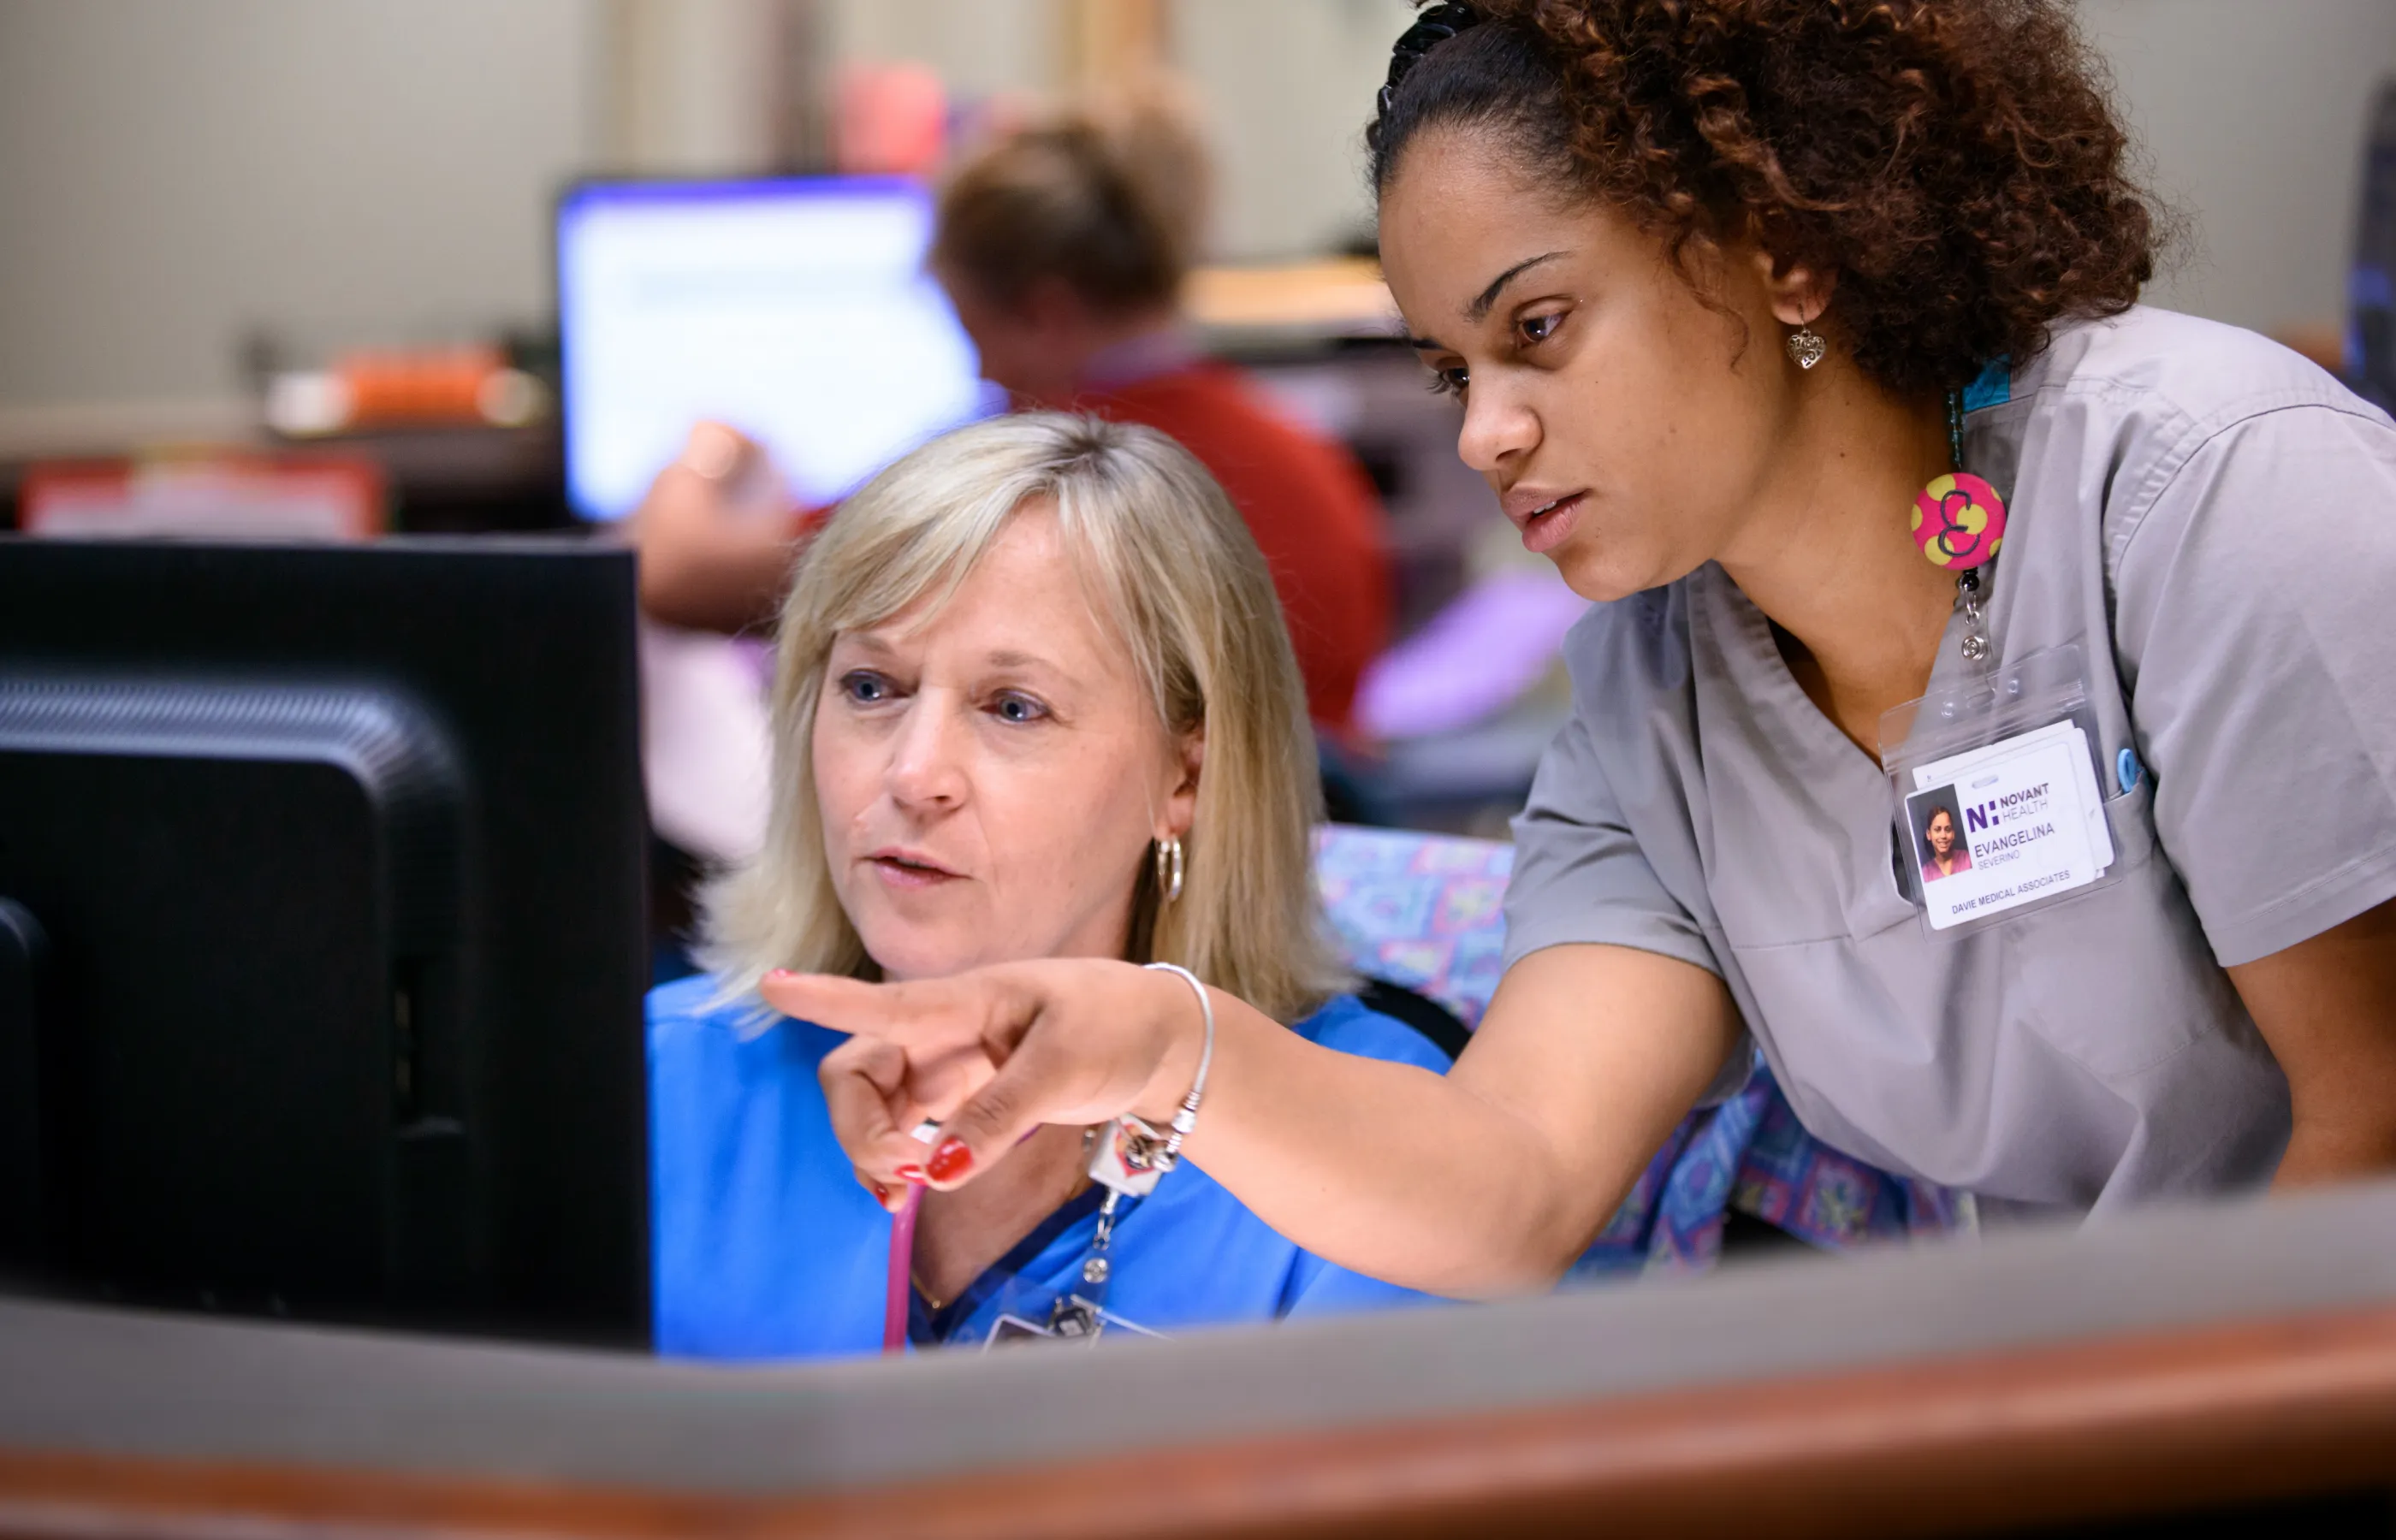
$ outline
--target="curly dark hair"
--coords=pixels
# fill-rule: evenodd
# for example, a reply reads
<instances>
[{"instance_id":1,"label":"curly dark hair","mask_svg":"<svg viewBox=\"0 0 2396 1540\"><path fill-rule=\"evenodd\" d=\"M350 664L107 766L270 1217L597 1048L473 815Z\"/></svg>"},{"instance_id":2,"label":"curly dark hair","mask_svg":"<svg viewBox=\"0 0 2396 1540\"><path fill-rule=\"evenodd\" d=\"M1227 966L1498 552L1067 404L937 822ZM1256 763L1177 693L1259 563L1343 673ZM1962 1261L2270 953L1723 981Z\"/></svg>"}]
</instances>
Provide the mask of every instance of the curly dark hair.
<instances>
[{"instance_id":1,"label":"curly dark hair","mask_svg":"<svg viewBox=\"0 0 2396 1540\"><path fill-rule=\"evenodd\" d=\"M2128 175L2129 143L2109 103L2104 77L2060 0L1476 0L1435 7L1402 39L1368 142L1376 188L1386 191L1406 142L1428 126L1458 126L1502 135L1524 166L1570 168L1565 191L1621 208L1663 239L1685 273L1692 252L1750 237L1777 257L1836 275L1828 325L1868 375L1900 395L1940 392L1972 378L1988 360L2033 356L2058 318L2121 312L2152 275L2165 217Z\"/></svg>"}]
</instances>

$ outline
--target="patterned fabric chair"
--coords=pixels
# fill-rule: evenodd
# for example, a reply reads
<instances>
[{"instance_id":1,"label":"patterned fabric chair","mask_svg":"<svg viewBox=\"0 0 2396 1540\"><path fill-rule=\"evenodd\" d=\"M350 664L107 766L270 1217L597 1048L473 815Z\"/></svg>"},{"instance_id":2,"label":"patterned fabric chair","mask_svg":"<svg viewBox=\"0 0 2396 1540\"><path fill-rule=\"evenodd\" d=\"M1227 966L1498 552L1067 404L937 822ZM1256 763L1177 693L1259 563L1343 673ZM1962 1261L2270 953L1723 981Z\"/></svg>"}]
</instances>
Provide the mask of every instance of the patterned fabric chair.
<instances>
[{"instance_id":1,"label":"patterned fabric chair","mask_svg":"<svg viewBox=\"0 0 2396 1540\"><path fill-rule=\"evenodd\" d=\"M1759 1055L1747 1087L1723 1105L1692 1113L1665 1143L1614 1218L1573 1271L1576 1278L1639 1270L1683 1272L1708 1269L1719 1255L1728 1215L1744 1213L1818 1247L1839 1251L1877 1240L1950 1231L1966 1224L1962 1195L1926 1182L1884 1172L1830 1148L1804 1132ZM1317 877L1326 908L1351 967L1433 998L1470 1026L1478 1026L1501 973L1504 895L1514 854L1511 846L1492 842L1334 825L1317 835Z\"/></svg>"}]
</instances>

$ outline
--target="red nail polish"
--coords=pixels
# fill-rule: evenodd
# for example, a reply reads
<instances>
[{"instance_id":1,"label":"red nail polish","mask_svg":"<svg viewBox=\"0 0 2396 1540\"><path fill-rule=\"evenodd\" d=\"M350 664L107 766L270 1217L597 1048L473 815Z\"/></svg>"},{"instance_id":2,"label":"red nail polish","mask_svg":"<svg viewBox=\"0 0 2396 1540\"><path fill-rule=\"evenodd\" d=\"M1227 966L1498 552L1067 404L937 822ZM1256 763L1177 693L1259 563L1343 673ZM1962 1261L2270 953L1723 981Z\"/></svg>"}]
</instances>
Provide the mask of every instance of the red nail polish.
<instances>
[{"instance_id":1,"label":"red nail polish","mask_svg":"<svg viewBox=\"0 0 2396 1540\"><path fill-rule=\"evenodd\" d=\"M796 980L800 976L789 969L776 968L768 972L765 976L767 982L785 983Z\"/></svg>"},{"instance_id":2,"label":"red nail polish","mask_svg":"<svg viewBox=\"0 0 2396 1540\"><path fill-rule=\"evenodd\" d=\"M926 1179L923 1166L913 1163L907 1163L896 1168L895 1174L903 1180L912 1184L922 1185Z\"/></svg>"},{"instance_id":3,"label":"red nail polish","mask_svg":"<svg viewBox=\"0 0 2396 1540\"><path fill-rule=\"evenodd\" d=\"M962 1178L971 1171L973 1163L972 1152L960 1138L952 1137L945 1140L935 1151L928 1163L929 1175L936 1181L949 1181Z\"/></svg>"},{"instance_id":4,"label":"red nail polish","mask_svg":"<svg viewBox=\"0 0 2396 1540\"><path fill-rule=\"evenodd\" d=\"M877 1200L886 1206L889 1199L889 1191L877 1182L869 1182L871 1188Z\"/></svg>"}]
</instances>

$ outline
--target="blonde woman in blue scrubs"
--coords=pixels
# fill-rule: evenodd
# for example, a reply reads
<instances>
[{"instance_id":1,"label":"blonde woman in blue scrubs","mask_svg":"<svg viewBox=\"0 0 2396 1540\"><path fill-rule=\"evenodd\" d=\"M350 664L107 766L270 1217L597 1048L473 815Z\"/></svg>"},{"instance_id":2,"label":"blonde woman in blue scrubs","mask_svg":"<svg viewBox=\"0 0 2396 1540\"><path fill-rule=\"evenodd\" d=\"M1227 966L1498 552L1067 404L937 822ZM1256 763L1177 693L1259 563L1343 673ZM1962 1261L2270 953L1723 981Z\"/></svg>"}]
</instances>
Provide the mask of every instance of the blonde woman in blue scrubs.
<instances>
[{"instance_id":1,"label":"blonde woman in blue scrubs","mask_svg":"<svg viewBox=\"0 0 2396 1540\"><path fill-rule=\"evenodd\" d=\"M1151 429L1035 412L985 419L918 447L858 491L813 545L779 617L770 830L760 853L706 892L701 951L712 972L657 989L647 1002L654 1340L670 1356L748 1360L834 1356L1123 1328L1155 1332L1419 1303L1420 1297L1324 1264L1271 1230L1197 1167L1112 1182L1106 1126L1047 1126L1013 1147L1004 1179L927 1198L899 1178L860 1186L834 1137L819 1069L843 1040L803 1018L776 1021L749 993L768 969L808 966L872 978L926 979L994 960L1097 956L1173 967L1241 992L1328 1051L1387 1056L1436 1072L1444 1055L1426 1036L1362 1004L1321 931L1309 851L1315 778L1302 686L1264 561L1222 489L1189 454ZM1169 599L1140 601L1166 577L1195 579ZM1231 856L1191 872L1184 845Z\"/></svg>"},{"instance_id":2,"label":"blonde woman in blue scrubs","mask_svg":"<svg viewBox=\"0 0 2396 1540\"><path fill-rule=\"evenodd\" d=\"M2396 1167L2396 427L2319 370L2256 336L2136 304L2152 266L2153 224L2062 1L1492 0L1428 10L1400 42L1372 133L1386 274L1426 365L1463 402L1459 446L1531 546L1597 605L1568 645L1577 699L1518 822L1507 974L1476 1040L1447 1078L1320 1052L1215 990L1212 1034L1186 989L1111 962L1044 962L895 989L802 977L768 987L781 1006L859 1034L825 1066L835 1124L861 1173L889 1180L918 1116L944 1120L934 1185L970 1183L1037 1123L1173 1114L1200 1089L1186 1154L1277 1228L1327 1259L1396 1282L1462 1296L1544 1287L1581 1251L1677 1118L1736 1083L1759 1048L1809 1131L1862 1159L1978 1194L1982 1213L2109 1214L2147 1200L2353 1177ZM1932 752L1950 724L1885 715L2076 657L2074 706ZM1975 867L1923 884L1904 808L1953 787Z\"/></svg>"}]
</instances>

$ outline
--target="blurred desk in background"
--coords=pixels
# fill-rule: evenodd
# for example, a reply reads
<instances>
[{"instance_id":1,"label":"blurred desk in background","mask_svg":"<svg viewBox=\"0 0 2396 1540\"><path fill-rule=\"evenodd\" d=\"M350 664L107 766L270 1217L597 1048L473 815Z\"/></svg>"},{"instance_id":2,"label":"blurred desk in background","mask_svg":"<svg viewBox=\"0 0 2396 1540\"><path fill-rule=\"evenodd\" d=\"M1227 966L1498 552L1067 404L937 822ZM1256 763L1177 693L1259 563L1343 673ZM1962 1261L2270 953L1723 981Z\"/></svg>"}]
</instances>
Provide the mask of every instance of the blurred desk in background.
<instances>
[{"instance_id":1,"label":"blurred desk in background","mask_svg":"<svg viewBox=\"0 0 2396 1540\"><path fill-rule=\"evenodd\" d=\"M237 397L218 400L134 402L51 407L0 406L0 529L17 528L19 492L29 463L100 458L138 459L156 451L179 455L209 448L324 454L378 463L392 498L392 528L406 533L526 532L568 526L560 448L553 422L518 428L470 426L400 429L290 441L267 432L255 403Z\"/></svg>"},{"instance_id":2,"label":"blurred desk in background","mask_svg":"<svg viewBox=\"0 0 2396 1540\"><path fill-rule=\"evenodd\" d=\"M2153 1517L2324 1534L2387 1534L2396 1507L2396 1185L2262 1202L2147 1214L2090 1228L1760 1267L1689 1284L1101 1346L751 1370L26 1305L0 1308L0 1534L732 1533L1073 1537L1580 1532L1687 1534L2154 1533Z\"/></svg>"},{"instance_id":3,"label":"blurred desk in background","mask_svg":"<svg viewBox=\"0 0 2396 1540\"><path fill-rule=\"evenodd\" d=\"M1345 258L1267 267L1202 269L1191 276L1189 304L1205 349L1257 371L1272 396L1295 416L1352 445L1391 507L1408 615L1425 617L1461 587L1461 544L1490 511L1486 488L1454 458L1454 408L1419 389L1422 371L1402 345L1403 330L1373 261ZM27 461L129 457L208 446L256 449L313 448L378 461L393 492L393 528L405 532L522 531L569 526L561 443L553 412L520 427L487 425L397 426L286 438L272 433L260 395L0 407L0 528L14 528L17 486ZM508 352L538 375L553 367L553 343L520 338ZM281 376L260 377L268 396Z\"/></svg>"},{"instance_id":4,"label":"blurred desk in background","mask_svg":"<svg viewBox=\"0 0 2396 1540\"><path fill-rule=\"evenodd\" d=\"M1290 264L1201 268L1191 273L1184 301L1191 320L1218 345L1227 339L1285 338L1404 338L1404 327L1376 260L1359 257L1341 257Z\"/></svg>"}]
</instances>

